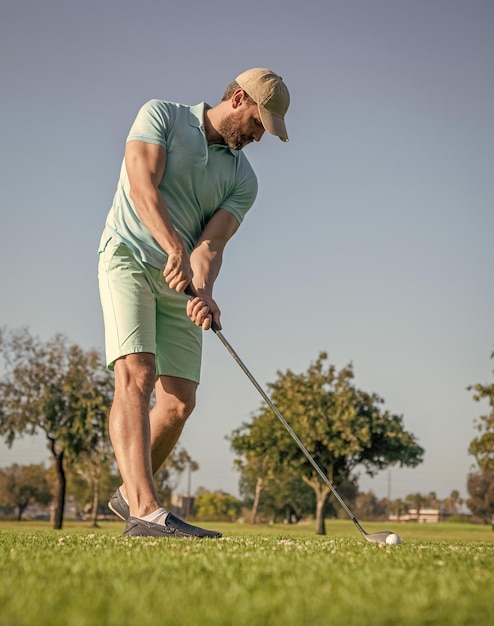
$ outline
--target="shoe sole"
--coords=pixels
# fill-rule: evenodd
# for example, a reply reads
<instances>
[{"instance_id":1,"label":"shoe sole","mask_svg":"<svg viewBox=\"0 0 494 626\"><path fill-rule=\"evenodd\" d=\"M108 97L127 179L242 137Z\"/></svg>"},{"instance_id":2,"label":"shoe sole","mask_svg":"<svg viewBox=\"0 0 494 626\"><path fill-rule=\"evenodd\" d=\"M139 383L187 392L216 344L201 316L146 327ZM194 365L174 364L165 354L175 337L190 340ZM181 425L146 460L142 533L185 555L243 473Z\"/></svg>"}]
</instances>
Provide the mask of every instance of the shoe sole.
<instances>
[{"instance_id":1,"label":"shoe sole","mask_svg":"<svg viewBox=\"0 0 494 626\"><path fill-rule=\"evenodd\" d=\"M123 521L127 521L127 519L122 516L112 505L111 502L108 502L108 506L111 511L118 517Z\"/></svg>"}]
</instances>

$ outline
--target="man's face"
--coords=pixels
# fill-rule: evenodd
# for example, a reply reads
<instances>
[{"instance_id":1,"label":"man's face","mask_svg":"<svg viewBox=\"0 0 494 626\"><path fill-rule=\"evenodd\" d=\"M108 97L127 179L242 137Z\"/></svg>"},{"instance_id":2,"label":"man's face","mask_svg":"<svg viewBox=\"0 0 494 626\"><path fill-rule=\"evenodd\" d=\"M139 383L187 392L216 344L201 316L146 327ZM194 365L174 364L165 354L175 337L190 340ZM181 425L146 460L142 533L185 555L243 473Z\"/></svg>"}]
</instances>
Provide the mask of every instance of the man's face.
<instances>
[{"instance_id":1,"label":"man's face","mask_svg":"<svg viewBox=\"0 0 494 626\"><path fill-rule=\"evenodd\" d=\"M226 145L231 148L236 150L240 150L253 141L260 141L264 132L264 128L260 120L259 112L257 104L249 104L244 101L242 105L237 108L225 117L219 126L218 131L223 138Z\"/></svg>"}]
</instances>

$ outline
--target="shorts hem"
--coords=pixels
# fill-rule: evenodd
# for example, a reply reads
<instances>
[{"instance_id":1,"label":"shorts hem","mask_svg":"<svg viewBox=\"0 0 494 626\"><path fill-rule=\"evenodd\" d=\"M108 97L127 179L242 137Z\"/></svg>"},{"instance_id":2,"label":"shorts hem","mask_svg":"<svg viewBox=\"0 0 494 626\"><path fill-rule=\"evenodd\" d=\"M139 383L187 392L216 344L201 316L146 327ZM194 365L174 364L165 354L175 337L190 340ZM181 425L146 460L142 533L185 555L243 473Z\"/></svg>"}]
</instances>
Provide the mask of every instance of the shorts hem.
<instances>
[{"instance_id":1,"label":"shorts hem","mask_svg":"<svg viewBox=\"0 0 494 626\"><path fill-rule=\"evenodd\" d=\"M197 372L189 372L180 368L174 369L166 366L163 371L157 366L156 376L168 376L185 379L193 382L199 385L200 383L200 370ZM124 351L113 358L107 363L107 369L114 372L114 365L117 360L132 354L139 354L146 353L153 354L156 361L156 352L155 348L144 346L136 346L131 349Z\"/></svg>"},{"instance_id":2,"label":"shorts hem","mask_svg":"<svg viewBox=\"0 0 494 626\"><path fill-rule=\"evenodd\" d=\"M183 371L173 371L167 370L169 371L165 371L157 373L157 376L167 376L184 379L195 383L199 385L200 383L200 374L197 375L188 373Z\"/></svg>"},{"instance_id":3,"label":"shorts hem","mask_svg":"<svg viewBox=\"0 0 494 626\"><path fill-rule=\"evenodd\" d=\"M121 352L119 354L108 360L107 367L110 371L114 371L114 364L118 359L123 358L127 356L132 354L149 353L156 357L156 348L148 346L136 346Z\"/></svg>"}]
</instances>

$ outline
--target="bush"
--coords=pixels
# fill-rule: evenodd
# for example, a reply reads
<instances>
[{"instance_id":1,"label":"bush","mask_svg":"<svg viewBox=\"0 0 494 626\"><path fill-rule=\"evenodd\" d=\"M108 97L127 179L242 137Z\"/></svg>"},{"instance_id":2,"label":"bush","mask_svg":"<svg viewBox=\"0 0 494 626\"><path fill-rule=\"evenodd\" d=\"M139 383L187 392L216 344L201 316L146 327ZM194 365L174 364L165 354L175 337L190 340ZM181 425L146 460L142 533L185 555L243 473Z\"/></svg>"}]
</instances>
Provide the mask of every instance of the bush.
<instances>
[{"instance_id":1,"label":"bush","mask_svg":"<svg viewBox=\"0 0 494 626\"><path fill-rule=\"evenodd\" d=\"M242 509L242 503L233 496L229 494L221 492L212 493L208 492L200 495L195 498L194 505L194 516L197 520L208 521L228 521L232 522L236 521L240 514Z\"/></svg>"},{"instance_id":2,"label":"bush","mask_svg":"<svg viewBox=\"0 0 494 626\"><path fill-rule=\"evenodd\" d=\"M445 521L449 523L453 522L454 523L472 523L472 520L471 515L465 514L453 514L446 518Z\"/></svg>"}]
</instances>

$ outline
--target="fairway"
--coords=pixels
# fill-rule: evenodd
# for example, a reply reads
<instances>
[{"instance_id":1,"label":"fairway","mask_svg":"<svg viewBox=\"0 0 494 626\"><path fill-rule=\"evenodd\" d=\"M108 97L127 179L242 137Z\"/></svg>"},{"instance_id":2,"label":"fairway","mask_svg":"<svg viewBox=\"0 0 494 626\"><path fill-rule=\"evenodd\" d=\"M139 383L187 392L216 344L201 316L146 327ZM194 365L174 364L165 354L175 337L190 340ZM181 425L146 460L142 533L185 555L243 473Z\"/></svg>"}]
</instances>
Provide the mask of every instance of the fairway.
<instances>
[{"instance_id":1,"label":"fairway","mask_svg":"<svg viewBox=\"0 0 494 626\"><path fill-rule=\"evenodd\" d=\"M2 560L2 582L0 586L1 626L143 626L160 624L182 626L251 626L396 625L492 625L492 590L494 586L494 545L491 527L447 524L394 526L405 542L399 546L384 546L366 543L348 521L329 521L325 537L315 536L313 525L280 526L213 525L225 534L221 540L164 540L121 537L123 523L105 523L102 529L92 530L69 524L63 531L52 531L46 524L0 523L0 556ZM386 529L386 525L366 524L373 531Z\"/></svg>"}]
</instances>

